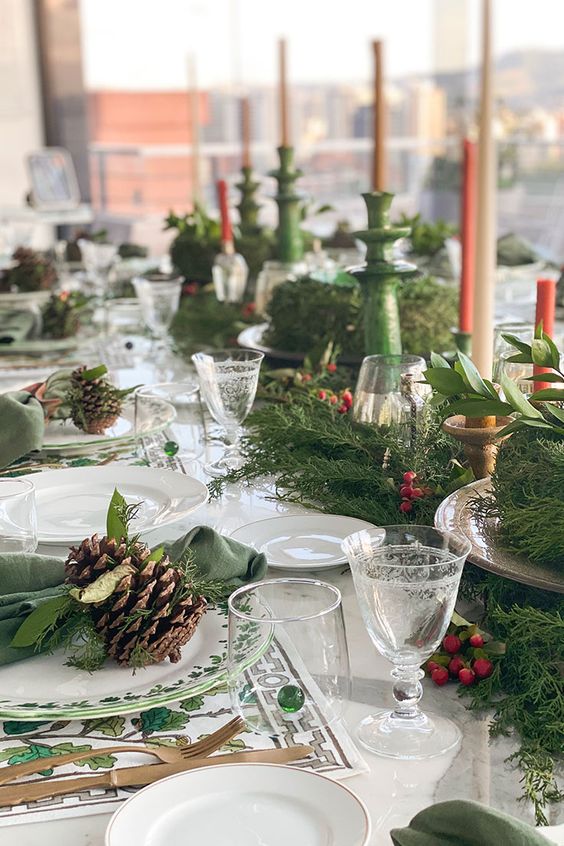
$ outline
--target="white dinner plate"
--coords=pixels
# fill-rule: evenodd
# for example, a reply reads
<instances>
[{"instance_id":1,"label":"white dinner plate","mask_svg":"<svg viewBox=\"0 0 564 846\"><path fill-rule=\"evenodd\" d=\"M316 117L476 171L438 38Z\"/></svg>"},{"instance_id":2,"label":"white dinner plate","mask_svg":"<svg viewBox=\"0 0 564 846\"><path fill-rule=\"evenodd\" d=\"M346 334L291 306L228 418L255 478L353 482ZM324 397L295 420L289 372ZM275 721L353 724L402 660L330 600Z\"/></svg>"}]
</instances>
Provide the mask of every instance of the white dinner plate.
<instances>
[{"instance_id":1,"label":"white dinner plate","mask_svg":"<svg viewBox=\"0 0 564 846\"><path fill-rule=\"evenodd\" d=\"M67 657L61 649L51 654L41 654L0 668L0 718L26 721L98 717L143 711L203 693L224 680L226 671L227 618L223 607L207 609L189 642L182 648L180 661L174 664L167 660L136 672L120 666L109 658L102 668L92 673L64 665Z\"/></svg>"},{"instance_id":2,"label":"white dinner plate","mask_svg":"<svg viewBox=\"0 0 564 846\"><path fill-rule=\"evenodd\" d=\"M267 764L229 764L188 771L162 780L148 786L124 803L113 816L106 832L105 846L185 846L189 843L206 844L210 846L345 846L366 846L369 842L371 826L366 807L354 793L340 783L315 773L292 767Z\"/></svg>"},{"instance_id":3,"label":"white dinner plate","mask_svg":"<svg viewBox=\"0 0 564 846\"><path fill-rule=\"evenodd\" d=\"M270 567L280 569L313 571L342 566L348 561L340 548L345 537L355 532L374 528L373 524L354 518L319 513L311 515L286 515L265 519L244 525L233 532L231 537L256 549L265 554Z\"/></svg>"},{"instance_id":4,"label":"white dinner plate","mask_svg":"<svg viewBox=\"0 0 564 846\"><path fill-rule=\"evenodd\" d=\"M148 421L143 425L142 430L136 432L135 423L135 411L133 401L129 402L123 409L122 413L115 423L102 434L88 434L76 427L71 420L62 421L58 420L50 421L45 430L43 445L43 451L69 454L86 453L93 450L121 445L138 437L146 437L161 431L171 424L177 415L174 406L162 399L152 398L153 413Z\"/></svg>"},{"instance_id":5,"label":"white dinner plate","mask_svg":"<svg viewBox=\"0 0 564 846\"><path fill-rule=\"evenodd\" d=\"M139 511L131 525L132 533L142 533L173 523L205 504L208 498L208 489L204 483L192 477L167 469L109 465L46 471L24 476L33 482L36 493L39 543L64 545L79 542L95 533L105 534L106 516L113 491L117 487L128 503L139 503Z\"/></svg>"}]
</instances>

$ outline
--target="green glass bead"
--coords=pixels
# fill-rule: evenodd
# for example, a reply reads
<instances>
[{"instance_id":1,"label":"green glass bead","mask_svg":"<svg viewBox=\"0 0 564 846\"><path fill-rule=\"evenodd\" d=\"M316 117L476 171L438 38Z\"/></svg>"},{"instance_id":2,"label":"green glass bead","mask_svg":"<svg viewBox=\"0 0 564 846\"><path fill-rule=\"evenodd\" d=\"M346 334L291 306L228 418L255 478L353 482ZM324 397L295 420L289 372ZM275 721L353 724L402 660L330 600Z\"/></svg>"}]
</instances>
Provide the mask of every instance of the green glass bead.
<instances>
[{"instance_id":1,"label":"green glass bead","mask_svg":"<svg viewBox=\"0 0 564 846\"><path fill-rule=\"evenodd\" d=\"M295 713L302 709L305 702L305 695L302 689L298 686L289 684L282 687L279 691L277 697L278 704L282 710L288 713Z\"/></svg>"},{"instance_id":2,"label":"green glass bead","mask_svg":"<svg viewBox=\"0 0 564 846\"><path fill-rule=\"evenodd\" d=\"M166 455L172 457L178 453L179 449L179 445L175 441L169 440L164 443L163 448Z\"/></svg>"},{"instance_id":3,"label":"green glass bead","mask_svg":"<svg viewBox=\"0 0 564 846\"><path fill-rule=\"evenodd\" d=\"M255 704L257 700L256 699L256 695L254 689L252 685L248 683L244 685L239 694L239 701L243 704Z\"/></svg>"}]
</instances>

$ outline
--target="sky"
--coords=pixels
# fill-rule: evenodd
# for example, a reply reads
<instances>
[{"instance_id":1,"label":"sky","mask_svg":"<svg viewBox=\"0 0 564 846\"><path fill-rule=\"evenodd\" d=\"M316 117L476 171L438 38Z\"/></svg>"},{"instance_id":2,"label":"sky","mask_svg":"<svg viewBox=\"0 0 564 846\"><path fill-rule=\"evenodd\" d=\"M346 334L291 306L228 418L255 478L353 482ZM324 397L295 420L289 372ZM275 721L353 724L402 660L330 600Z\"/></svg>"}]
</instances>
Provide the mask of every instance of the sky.
<instances>
[{"instance_id":1,"label":"sky","mask_svg":"<svg viewBox=\"0 0 564 846\"><path fill-rule=\"evenodd\" d=\"M381 37L385 43L385 66L387 78L430 72L437 68L436 42L445 44L444 54L461 54L461 64L475 64L478 57L480 0L80 0L86 87L140 90L178 89L187 85L187 56L194 55L199 87L272 84L276 77L276 39L286 36L289 46L289 77L291 82L357 82L371 78L370 40ZM494 50L497 56L521 48L540 48L564 51L564 0L494 0ZM441 25L437 27L437 14L441 13Z\"/></svg>"}]
</instances>

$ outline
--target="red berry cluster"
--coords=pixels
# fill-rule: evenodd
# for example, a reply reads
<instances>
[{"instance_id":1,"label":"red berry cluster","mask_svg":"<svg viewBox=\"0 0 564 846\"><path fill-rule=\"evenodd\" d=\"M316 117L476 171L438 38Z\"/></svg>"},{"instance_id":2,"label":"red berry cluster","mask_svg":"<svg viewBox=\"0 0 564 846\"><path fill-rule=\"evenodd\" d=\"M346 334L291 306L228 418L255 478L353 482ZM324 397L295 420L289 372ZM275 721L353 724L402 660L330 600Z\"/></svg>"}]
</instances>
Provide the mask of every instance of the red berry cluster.
<instances>
[{"instance_id":1,"label":"red berry cluster","mask_svg":"<svg viewBox=\"0 0 564 846\"><path fill-rule=\"evenodd\" d=\"M421 486L416 483L418 477L414 471L408 471L403 474L402 482L400 485L399 492L402 500L398 509L403 513L410 513L413 508L414 501L423 497L431 495L434 491L429 487Z\"/></svg>"},{"instance_id":2,"label":"red berry cluster","mask_svg":"<svg viewBox=\"0 0 564 846\"><path fill-rule=\"evenodd\" d=\"M248 302L242 305L241 312L243 318L249 318L255 313L256 309L256 302Z\"/></svg>"},{"instance_id":3,"label":"red berry cluster","mask_svg":"<svg viewBox=\"0 0 564 846\"><path fill-rule=\"evenodd\" d=\"M474 625L456 627L451 624L451 631L443 638L441 650L436 653L427 661L425 668L436 685L441 686L445 685L450 679L457 680L464 686L469 686L492 675L494 667L491 657L503 654L503 645L493 641Z\"/></svg>"},{"instance_id":4,"label":"red berry cluster","mask_svg":"<svg viewBox=\"0 0 564 846\"><path fill-rule=\"evenodd\" d=\"M327 401L332 405L337 406L337 412L343 414L347 413L352 408L353 402L353 395L349 389L345 389L339 393L335 393L329 389L320 389L317 393L318 400Z\"/></svg>"}]
</instances>

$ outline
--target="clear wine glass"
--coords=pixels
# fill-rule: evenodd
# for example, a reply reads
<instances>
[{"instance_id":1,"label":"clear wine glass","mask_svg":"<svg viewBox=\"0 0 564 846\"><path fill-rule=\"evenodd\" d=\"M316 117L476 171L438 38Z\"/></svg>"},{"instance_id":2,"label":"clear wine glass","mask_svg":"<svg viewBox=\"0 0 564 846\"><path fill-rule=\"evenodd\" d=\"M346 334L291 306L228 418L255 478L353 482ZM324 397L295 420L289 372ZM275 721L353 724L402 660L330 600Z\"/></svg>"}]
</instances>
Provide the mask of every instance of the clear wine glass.
<instances>
[{"instance_id":1,"label":"clear wine glass","mask_svg":"<svg viewBox=\"0 0 564 846\"><path fill-rule=\"evenodd\" d=\"M358 735L360 742L371 751L388 757L406 759L423 759L437 756L457 746L462 734L454 722L439 716L429 717L420 710L418 704L423 692L420 680L424 674L420 668L440 643L448 627L454 607L463 566L471 547L467 539L429 527L400 525L366 530L348 536L343 543L343 549L349 560L361 613L371 639L378 651L392 663L393 691L395 706L392 711L381 711L364 719L359 726Z\"/></svg>"},{"instance_id":2,"label":"clear wine glass","mask_svg":"<svg viewBox=\"0 0 564 846\"><path fill-rule=\"evenodd\" d=\"M350 670L340 591L333 585L313 579L282 578L266 580L239 588L229 597L228 638L228 681L233 711L241 716L252 729L273 736L291 736L295 742L301 742L296 736L310 731L312 722L319 728L326 728L340 718L350 694Z\"/></svg>"},{"instance_id":3,"label":"clear wine glass","mask_svg":"<svg viewBox=\"0 0 564 846\"><path fill-rule=\"evenodd\" d=\"M252 407L256 393L261 363L264 357L262 353L253 350L241 349L227 349L208 353L200 352L192 356L199 378L201 394L213 418L224 428L228 445L222 457L217 461L206 466L206 471L213 476L220 476L241 466L242 460L239 449L240 428Z\"/></svg>"},{"instance_id":4,"label":"clear wine glass","mask_svg":"<svg viewBox=\"0 0 564 846\"><path fill-rule=\"evenodd\" d=\"M29 479L17 478L0 479L0 553L22 552L27 553L35 551L38 543L36 506L34 485Z\"/></svg>"},{"instance_id":5,"label":"clear wine glass","mask_svg":"<svg viewBox=\"0 0 564 846\"><path fill-rule=\"evenodd\" d=\"M182 283L182 278L167 274L156 273L141 277L135 277L132 281L139 301L144 322L161 347L166 347L168 333L173 319L179 307Z\"/></svg>"}]
</instances>

